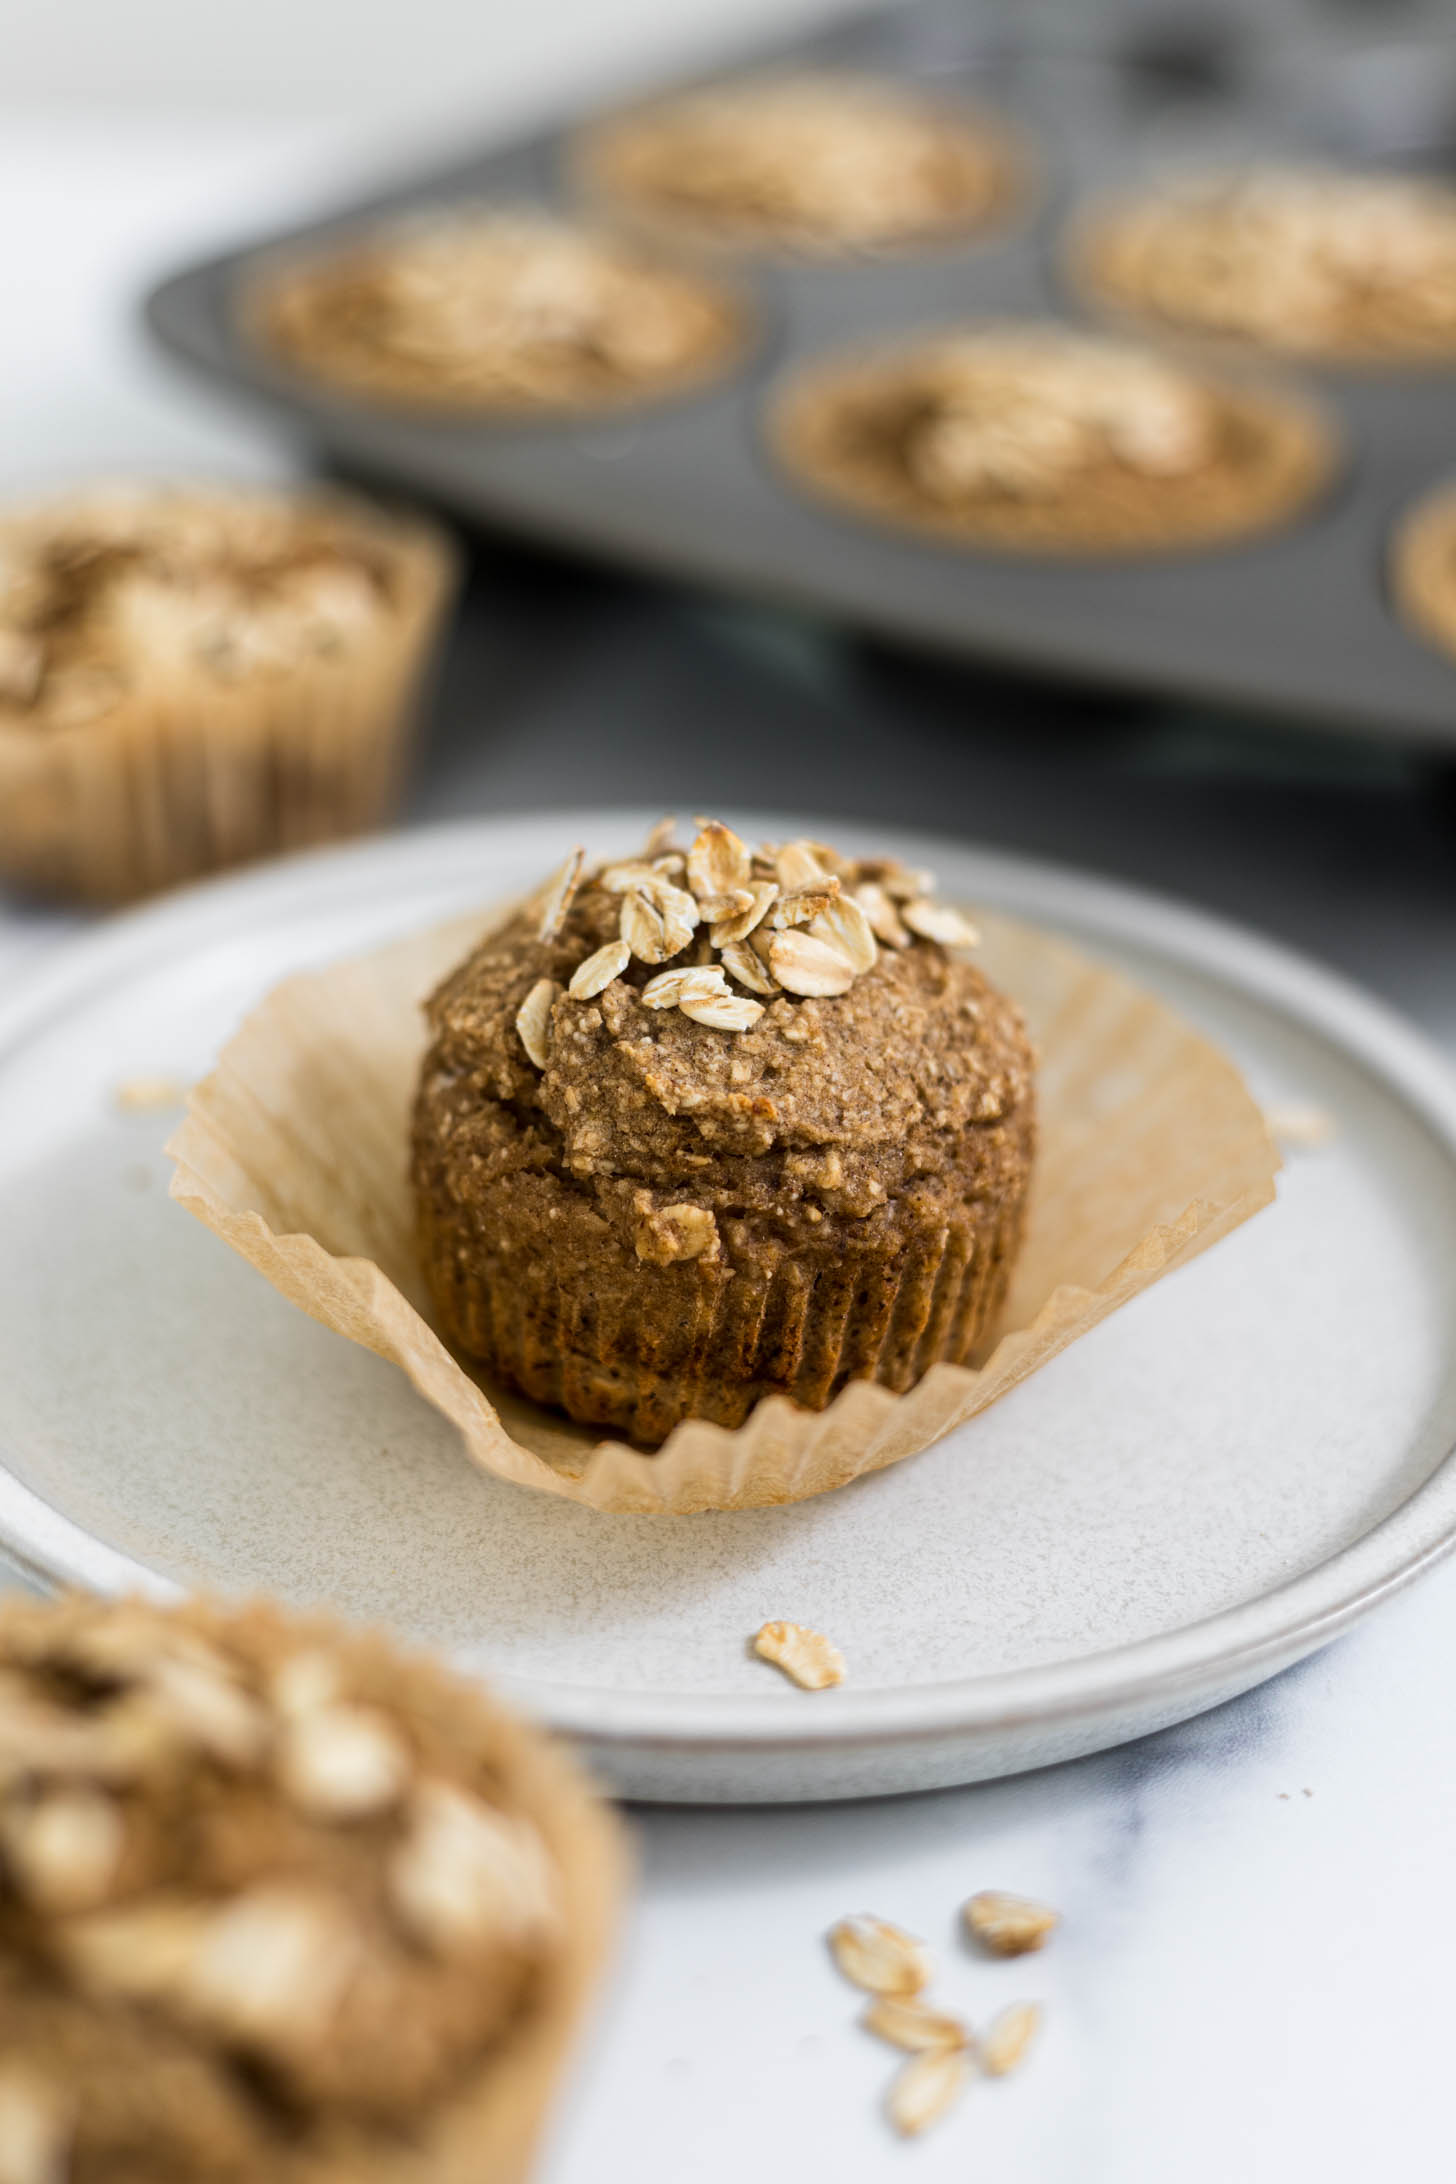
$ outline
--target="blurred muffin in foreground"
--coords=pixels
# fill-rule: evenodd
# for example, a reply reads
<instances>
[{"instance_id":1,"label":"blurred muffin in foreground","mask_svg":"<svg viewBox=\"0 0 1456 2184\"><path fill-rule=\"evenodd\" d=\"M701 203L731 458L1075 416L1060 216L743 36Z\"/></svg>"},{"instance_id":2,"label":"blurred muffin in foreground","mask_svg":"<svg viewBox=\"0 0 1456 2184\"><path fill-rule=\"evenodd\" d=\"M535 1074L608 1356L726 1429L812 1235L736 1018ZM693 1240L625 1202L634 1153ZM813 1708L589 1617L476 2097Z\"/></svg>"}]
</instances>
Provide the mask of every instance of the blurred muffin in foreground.
<instances>
[{"instance_id":1,"label":"blurred muffin in foreground","mask_svg":"<svg viewBox=\"0 0 1456 2184\"><path fill-rule=\"evenodd\" d=\"M1166 329L1238 339L1274 351L1334 361L1406 363L1437 362L1456 356L1456 190L1438 181L1404 176L1270 169L1184 181L1089 213L1075 230L1071 248L1073 270L1097 299Z\"/></svg>"},{"instance_id":2,"label":"blurred muffin in foreground","mask_svg":"<svg viewBox=\"0 0 1456 2184\"><path fill-rule=\"evenodd\" d=\"M604 1951L620 1876L614 1827L565 1759L473 1686L382 1641L264 1605L233 1611L70 1600L5 1603L0 1624L0 2167L18 2184L405 2184L522 2178L552 2084Z\"/></svg>"},{"instance_id":3,"label":"blurred muffin in foreground","mask_svg":"<svg viewBox=\"0 0 1456 2184\"><path fill-rule=\"evenodd\" d=\"M928 899L929 877L887 860L847 860L808 840L752 852L729 827L705 822L686 851L660 839L642 857L588 870L580 851L545 896L485 939L433 996L414 1122L414 1174L423 1265L444 1327L459 1349L530 1398L654 1446L688 1416L735 1427L768 1394L821 1410L855 1377L904 1391L939 1360L966 1363L999 1307L1019 1245L1034 1142L1033 1057L1019 1010L954 950L977 937L957 911Z\"/></svg>"},{"instance_id":4,"label":"blurred muffin in foreground","mask_svg":"<svg viewBox=\"0 0 1456 2184\"><path fill-rule=\"evenodd\" d=\"M534 212L466 205L396 220L294 261L260 281L249 302L249 318L264 342L301 372L348 393L385 403L451 412L483 414L591 410L683 392L732 368L751 337L745 302L726 285L664 262L623 241Z\"/></svg>"},{"instance_id":5,"label":"blurred muffin in foreground","mask_svg":"<svg viewBox=\"0 0 1456 2184\"><path fill-rule=\"evenodd\" d=\"M83 491L0 515L0 875L45 892L99 902L128 899L256 857L367 831L389 812L403 773L416 692L453 585L454 554L436 528L330 494L138 484Z\"/></svg>"},{"instance_id":6,"label":"blurred muffin in foreground","mask_svg":"<svg viewBox=\"0 0 1456 2184\"><path fill-rule=\"evenodd\" d=\"M798 482L838 505L972 546L1092 555L1198 546L1251 534L1288 521L1329 478L1334 448L1321 414L1290 394L1218 382L1149 352L1090 337L1052 322L972 325L808 366L789 379L772 406L768 429L777 458Z\"/></svg>"},{"instance_id":7,"label":"blurred muffin in foreground","mask_svg":"<svg viewBox=\"0 0 1456 2184\"><path fill-rule=\"evenodd\" d=\"M808 75L735 83L684 95L604 121L583 133L577 148L577 170L585 186L627 216L698 241L824 255L912 248L970 235L1004 218L1023 191L1025 160L1019 145L998 121L947 98L890 80Z\"/></svg>"},{"instance_id":8,"label":"blurred muffin in foreground","mask_svg":"<svg viewBox=\"0 0 1456 2184\"><path fill-rule=\"evenodd\" d=\"M1390 582L1395 605L1407 623L1446 654L1456 654L1456 486L1447 485L1417 504L1398 525L1390 548Z\"/></svg>"}]
</instances>

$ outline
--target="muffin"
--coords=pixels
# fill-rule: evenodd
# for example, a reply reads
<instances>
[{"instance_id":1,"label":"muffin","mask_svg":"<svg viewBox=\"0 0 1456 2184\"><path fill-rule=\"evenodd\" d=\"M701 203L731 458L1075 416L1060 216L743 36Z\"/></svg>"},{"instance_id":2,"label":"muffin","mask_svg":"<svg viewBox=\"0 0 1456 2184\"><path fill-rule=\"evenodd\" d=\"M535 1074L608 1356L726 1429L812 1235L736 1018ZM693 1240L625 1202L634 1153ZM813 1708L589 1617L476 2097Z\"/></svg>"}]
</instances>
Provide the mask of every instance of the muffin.
<instances>
[{"instance_id":1,"label":"muffin","mask_svg":"<svg viewBox=\"0 0 1456 2184\"><path fill-rule=\"evenodd\" d=\"M453 554L435 528L329 494L140 484L73 494L0 517L0 874L43 891L102 903L131 898L266 854L355 834L376 825L390 810L402 776L417 689L453 584Z\"/></svg>"},{"instance_id":2,"label":"muffin","mask_svg":"<svg viewBox=\"0 0 1456 2184\"><path fill-rule=\"evenodd\" d=\"M1390 583L1395 605L1406 621L1443 652L1456 655L1456 487L1447 485L1417 504L1396 529L1390 552Z\"/></svg>"},{"instance_id":3,"label":"muffin","mask_svg":"<svg viewBox=\"0 0 1456 2184\"><path fill-rule=\"evenodd\" d=\"M741 82L690 93L599 123L579 141L575 165L585 187L634 220L695 241L821 255L914 248L973 234L1001 220L1021 190L1022 154L1002 124L957 102L889 79L806 75Z\"/></svg>"},{"instance_id":4,"label":"muffin","mask_svg":"<svg viewBox=\"0 0 1456 2184\"><path fill-rule=\"evenodd\" d=\"M807 367L789 381L772 406L768 427L776 456L795 479L832 503L973 546L1089 555L1198 546L1255 533L1289 520L1329 478L1332 444L1321 415L1290 394L1222 383L1148 351L1089 336L1051 322L985 323Z\"/></svg>"},{"instance_id":5,"label":"muffin","mask_svg":"<svg viewBox=\"0 0 1456 2184\"><path fill-rule=\"evenodd\" d=\"M929 900L930 877L883 860L851 861L807 840L751 852L728 827L705 823L686 854L658 836L640 858L588 871L579 851L547 894L488 937L433 995L413 1126L413 1170L423 1267L442 1327L459 1350L523 1395L652 1447L689 1416L736 1427L770 1393L818 1411L856 1377L904 1391L936 1361L966 1362L994 1319L1019 1244L1034 1141L1032 1055L1019 1011L955 951L975 940L960 914Z\"/></svg>"},{"instance_id":6,"label":"muffin","mask_svg":"<svg viewBox=\"0 0 1456 2184\"><path fill-rule=\"evenodd\" d=\"M1234 338L1269 350L1334 361L1402 363L1441 362L1456 355L1456 190L1439 181L1406 176L1258 169L1245 174L1215 175L1163 188L1092 213L1073 235L1072 262L1079 279L1100 299L1166 329Z\"/></svg>"},{"instance_id":7,"label":"muffin","mask_svg":"<svg viewBox=\"0 0 1456 2184\"><path fill-rule=\"evenodd\" d=\"M174 1611L72 1598L54 1604L8 1601L0 1611L0 2153L6 2177L50 2184L368 2184L522 2178L551 2080L605 1944L620 1865L613 1827L566 1761L472 1686L377 1639L259 1605L231 1612L196 1604Z\"/></svg>"},{"instance_id":8,"label":"muffin","mask_svg":"<svg viewBox=\"0 0 1456 2184\"><path fill-rule=\"evenodd\" d=\"M278 268L259 283L248 306L251 323L264 344L309 378L367 400L427 410L479 415L594 410L683 392L728 371L741 357L751 330L744 299L724 284L662 261L627 243L532 211L494 209L482 203L392 221Z\"/></svg>"}]
</instances>

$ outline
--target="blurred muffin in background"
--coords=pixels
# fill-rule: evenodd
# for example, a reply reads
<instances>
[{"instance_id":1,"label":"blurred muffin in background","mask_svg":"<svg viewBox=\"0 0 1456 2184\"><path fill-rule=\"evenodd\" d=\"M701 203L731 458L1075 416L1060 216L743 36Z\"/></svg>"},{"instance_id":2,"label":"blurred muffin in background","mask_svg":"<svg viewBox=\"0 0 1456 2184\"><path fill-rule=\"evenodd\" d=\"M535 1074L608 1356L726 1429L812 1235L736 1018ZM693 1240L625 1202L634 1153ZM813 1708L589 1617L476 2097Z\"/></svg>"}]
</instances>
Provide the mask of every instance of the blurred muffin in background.
<instances>
[{"instance_id":1,"label":"blurred muffin in background","mask_svg":"<svg viewBox=\"0 0 1456 2184\"><path fill-rule=\"evenodd\" d=\"M751 321L744 299L725 285L655 259L634 246L534 211L477 205L434 211L395 221L281 267L259 284L247 305L251 322L266 344L300 371L350 394L404 406L478 414L597 409L684 391L731 368L750 339Z\"/></svg>"},{"instance_id":2,"label":"blurred muffin in background","mask_svg":"<svg viewBox=\"0 0 1456 2184\"><path fill-rule=\"evenodd\" d=\"M1328 480L1334 458L1331 435L1320 413L1288 393L1224 384L1157 355L1050 323L985 323L809 366L790 379L770 410L769 430L779 460L799 482L836 504L974 546L1093 555L1197 546L1253 533L1286 521Z\"/></svg>"},{"instance_id":3,"label":"blurred muffin in background","mask_svg":"<svg viewBox=\"0 0 1456 2184\"><path fill-rule=\"evenodd\" d=\"M1456 485L1449 484L1419 502L1397 525L1390 551L1390 585L1397 609L1413 628L1447 654L1456 654Z\"/></svg>"},{"instance_id":4,"label":"blurred muffin in background","mask_svg":"<svg viewBox=\"0 0 1456 2184\"><path fill-rule=\"evenodd\" d=\"M73 1597L49 1604L11 1600L0 1611L0 2163L6 2178L56 2184L457 2184L521 2180L608 1940L622 1877L615 1827L568 1761L475 1686L378 1638L260 1604L231 1612L197 1603L175 1610Z\"/></svg>"},{"instance_id":5,"label":"blurred muffin in background","mask_svg":"<svg viewBox=\"0 0 1456 2184\"><path fill-rule=\"evenodd\" d=\"M584 184L623 214L701 242L826 255L911 248L972 234L1004 218L1024 189L1025 157L1018 140L1000 122L956 102L891 80L808 75L736 83L687 94L610 119L584 132L577 146L577 171Z\"/></svg>"},{"instance_id":6,"label":"blurred muffin in background","mask_svg":"<svg viewBox=\"0 0 1456 2184\"><path fill-rule=\"evenodd\" d=\"M135 483L76 493L0 515L0 875L54 895L107 903L132 898L248 860L365 831L386 817L401 779L417 689L454 582L454 553L435 527L329 494Z\"/></svg>"},{"instance_id":7,"label":"blurred muffin in background","mask_svg":"<svg viewBox=\"0 0 1456 2184\"><path fill-rule=\"evenodd\" d=\"M1070 253L1074 272L1097 299L1168 329L1233 338L1289 354L1356 362L1418 363L1456 357L1456 191L1439 181L1402 176L1263 169L1182 181L1088 213L1074 230Z\"/></svg>"}]
</instances>

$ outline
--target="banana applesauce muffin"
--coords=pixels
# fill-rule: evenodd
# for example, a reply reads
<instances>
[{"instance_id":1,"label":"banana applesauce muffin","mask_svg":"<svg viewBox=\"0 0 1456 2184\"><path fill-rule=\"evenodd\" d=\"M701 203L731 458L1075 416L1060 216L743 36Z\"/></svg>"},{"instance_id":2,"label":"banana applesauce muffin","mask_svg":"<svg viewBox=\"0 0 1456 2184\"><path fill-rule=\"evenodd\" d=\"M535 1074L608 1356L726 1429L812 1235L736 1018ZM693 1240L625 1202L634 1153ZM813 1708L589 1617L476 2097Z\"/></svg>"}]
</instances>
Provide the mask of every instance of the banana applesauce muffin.
<instances>
[{"instance_id":1,"label":"banana applesauce muffin","mask_svg":"<svg viewBox=\"0 0 1456 2184\"><path fill-rule=\"evenodd\" d=\"M890 79L829 74L768 77L690 92L596 124L579 139L575 164L584 184L626 216L700 242L776 248L811 255L921 247L980 230L1003 217L1020 192L1025 157L1002 122L946 96Z\"/></svg>"},{"instance_id":2,"label":"banana applesauce muffin","mask_svg":"<svg viewBox=\"0 0 1456 2184\"><path fill-rule=\"evenodd\" d=\"M0 872L45 891L105 902L135 896L264 854L362 832L386 815L402 777L417 688L453 585L454 553L434 526L331 493L137 483L71 493L0 515Z\"/></svg>"},{"instance_id":3,"label":"banana applesauce muffin","mask_svg":"<svg viewBox=\"0 0 1456 2184\"><path fill-rule=\"evenodd\" d=\"M974 546L1090 555L1196 546L1261 530L1287 520L1328 480L1333 446L1321 413L1290 393L1221 382L1149 351L1091 336L1054 322L985 322L810 366L790 378L771 409L768 429L776 455L794 479L838 505Z\"/></svg>"},{"instance_id":4,"label":"banana applesauce muffin","mask_svg":"<svg viewBox=\"0 0 1456 2184\"><path fill-rule=\"evenodd\" d=\"M885 860L850 860L807 840L752 851L725 825L704 822L686 853L660 829L640 857L589 870L579 850L547 893L486 938L434 995L414 1121L413 1163L423 1264L444 1329L461 1352L525 1395L653 1446L690 1415L734 1427L771 1392L818 1410L855 1376L905 1390L936 1360L967 1361L1000 1303L1019 1241L1034 1141L1032 1055L1018 1009L955 952L976 937L959 913L930 900L931 877Z\"/></svg>"},{"instance_id":5,"label":"banana applesauce muffin","mask_svg":"<svg viewBox=\"0 0 1456 2184\"><path fill-rule=\"evenodd\" d=\"M233 1611L70 1598L50 1604L9 1600L0 1611L0 2167L10 2184L373 2184L520 2178L549 2075L608 1926L616 1875L615 1833L568 1763L471 1685L376 1638L260 1604Z\"/></svg>"},{"instance_id":6,"label":"banana applesauce muffin","mask_svg":"<svg viewBox=\"0 0 1456 2184\"><path fill-rule=\"evenodd\" d=\"M1394 602L1406 622L1447 655L1456 654L1456 486L1447 483L1416 504L1396 528L1390 551L1390 587Z\"/></svg>"},{"instance_id":7,"label":"banana applesauce muffin","mask_svg":"<svg viewBox=\"0 0 1456 2184\"><path fill-rule=\"evenodd\" d=\"M1070 251L1074 273L1098 299L1166 329L1234 338L1274 351L1355 362L1438 362L1456 356L1456 192L1443 180L1405 175L1259 168L1192 178L1090 211L1074 228Z\"/></svg>"},{"instance_id":8,"label":"banana applesauce muffin","mask_svg":"<svg viewBox=\"0 0 1456 2184\"><path fill-rule=\"evenodd\" d=\"M682 391L732 368L751 336L748 308L734 288L700 273L670 264L626 241L531 210L479 204L440 208L389 221L280 265L254 282L244 313L264 343L302 372L354 395L409 407L481 414L602 408Z\"/></svg>"}]
</instances>

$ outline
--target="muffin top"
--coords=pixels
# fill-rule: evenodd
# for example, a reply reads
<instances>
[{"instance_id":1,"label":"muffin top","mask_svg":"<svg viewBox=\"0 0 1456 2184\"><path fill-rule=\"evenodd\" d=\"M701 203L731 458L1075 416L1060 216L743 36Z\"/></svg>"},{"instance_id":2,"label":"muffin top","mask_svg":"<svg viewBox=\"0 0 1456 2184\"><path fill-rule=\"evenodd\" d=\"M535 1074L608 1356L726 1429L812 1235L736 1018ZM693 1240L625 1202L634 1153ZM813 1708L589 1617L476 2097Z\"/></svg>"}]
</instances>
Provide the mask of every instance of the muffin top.
<instances>
[{"instance_id":1,"label":"muffin top","mask_svg":"<svg viewBox=\"0 0 1456 2184\"><path fill-rule=\"evenodd\" d=\"M519 1734L465 1684L376 1642L258 1607L235 1613L72 1599L57 1605L8 1602L0 1616L0 2145L32 2147L34 2159L5 2173L78 2184L193 2184L201 2178L276 2184L321 2150L390 2139L403 2145L479 2068L524 2010L559 1945L557 1869L520 1800Z\"/></svg>"},{"instance_id":2,"label":"muffin top","mask_svg":"<svg viewBox=\"0 0 1456 2184\"><path fill-rule=\"evenodd\" d=\"M1031 1062L1017 1010L949 949L972 945L976 935L960 913L930 900L931 876L883 859L852 860L808 839L752 850L726 825L706 821L686 852L662 829L640 856L588 871L578 850L549 892L488 938L430 1000L435 1080L515 1112L523 1124L508 1158L537 1161L602 1194L636 1191L638 1256L668 1260L718 1248L712 1209L769 1210L787 1216L796 1204L870 1218L914 1178L944 1172L948 1147L975 1124L995 1122L1024 1098Z\"/></svg>"},{"instance_id":3,"label":"muffin top","mask_svg":"<svg viewBox=\"0 0 1456 2184\"><path fill-rule=\"evenodd\" d=\"M808 368L791 380L774 413L775 444L791 470L835 496L993 543L1116 549L1236 531L1284 514L1328 474L1330 450L1320 415L1288 396L1227 384L1153 352L1049 322L991 322Z\"/></svg>"},{"instance_id":4,"label":"muffin top","mask_svg":"<svg viewBox=\"0 0 1456 2184\"><path fill-rule=\"evenodd\" d=\"M718 86L608 121L587 137L583 158L589 180L643 212L688 225L725 241L767 241L819 253L906 243L974 226L1000 207L1011 181L1009 145L998 126L918 89L885 79L805 75Z\"/></svg>"},{"instance_id":5,"label":"muffin top","mask_svg":"<svg viewBox=\"0 0 1456 2184\"><path fill-rule=\"evenodd\" d=\"M1093 221L1088 231L1089 270L1121 300L1174 324L1241 337L1288 352L1389 354L1449 351L1456 342L1456 191L1437 181L1403 176L1264 169L1245 174L1212 176L1124 205Z\"/></svg>"},{"instance_id":6,"label":"muffin top","mask_svg":"<svg viewBox=\"0 0 1456 2184\"><path fill-rule=\"evenodd\" d=\"M199 674L223 686L342 656L395 599L400 526L332 499L236 490L190 491L156 485L98 490L31 507L0 523L0 728L60 729L81 726L107 715L139 689Z\"/></svg>"},{"instance_id":7,"label":"muffin top","mask_svg":"<svg viewBox=\"0 0 1456 2184\"><path fill-rule=\"evenodd\" d=\"M743 343L745 310L730 290L695 273L666 265L619 240L530 211L492 209L482 204L399 219L275 272L257 293L256 315L265 339L298 366L353 391L432 406L508 410L596 405L672 388L720 368Z\"/></svg>"}]
</instances>

